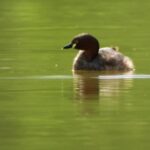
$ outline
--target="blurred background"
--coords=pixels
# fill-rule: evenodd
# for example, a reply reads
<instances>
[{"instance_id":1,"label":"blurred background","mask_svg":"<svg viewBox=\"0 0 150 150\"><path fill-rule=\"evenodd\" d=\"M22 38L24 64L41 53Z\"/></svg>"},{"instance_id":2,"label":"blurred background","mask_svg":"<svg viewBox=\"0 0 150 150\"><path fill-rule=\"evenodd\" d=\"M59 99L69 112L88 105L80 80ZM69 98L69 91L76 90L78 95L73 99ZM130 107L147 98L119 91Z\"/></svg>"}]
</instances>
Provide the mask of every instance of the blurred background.
<instances>
[{"instance_id":1,"label":"blurred background","mask_svg":"<svg viewBox=\"0 0 150 150\"><path fill-rule=\"evenodd\" d=\"M132 58L136 69L134 74L149 74L150 70L149 66L150 60L149 42L150 36L150 1L146 0L102 0L74 0L9 0L1 0L0 3L0 149L5 150L42 150L47 150L51 149L55 150L62 149L68 150L73 149L89 150L93 149L98 150L118 150L122 149L141 150L150 148L149 139L150 126L149 93L150 83L149 79L126 79L102 80L98 78L100 73L73 74L71 70L73 59L77 52L74 50L61 50L62 47L72 39L75 35L83 32L87 32L93 34L99 39L101 47L108 46L115 46L119 47L120 51Z\"/></svg>"}]
</instances>

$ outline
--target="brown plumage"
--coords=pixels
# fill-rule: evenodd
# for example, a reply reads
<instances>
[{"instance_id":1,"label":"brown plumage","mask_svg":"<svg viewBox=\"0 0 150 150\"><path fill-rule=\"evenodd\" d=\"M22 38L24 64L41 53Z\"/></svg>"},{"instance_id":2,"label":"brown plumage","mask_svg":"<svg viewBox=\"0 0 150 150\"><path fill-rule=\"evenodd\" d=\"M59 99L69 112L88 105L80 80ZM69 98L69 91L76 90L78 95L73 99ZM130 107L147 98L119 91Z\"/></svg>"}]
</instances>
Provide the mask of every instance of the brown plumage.
<instances>
[{"instance_id":1,"label":"brown plumage","mask_svg":"<svg viewBox=\"0 0 150 150\"><path fill-rule=\"evenodd\" d=\"M64 47L64 49L70 48L74 48L80 51L78 53L74 60L73 65L73 70L133 70L134 68L134 66L132 60L128 57L119 52L114 48L108 47L100 48L100 45L98 41L95 37L91 35L86 33L82 33L74 37L71 43Z\"/></svg>"}]
</instances>

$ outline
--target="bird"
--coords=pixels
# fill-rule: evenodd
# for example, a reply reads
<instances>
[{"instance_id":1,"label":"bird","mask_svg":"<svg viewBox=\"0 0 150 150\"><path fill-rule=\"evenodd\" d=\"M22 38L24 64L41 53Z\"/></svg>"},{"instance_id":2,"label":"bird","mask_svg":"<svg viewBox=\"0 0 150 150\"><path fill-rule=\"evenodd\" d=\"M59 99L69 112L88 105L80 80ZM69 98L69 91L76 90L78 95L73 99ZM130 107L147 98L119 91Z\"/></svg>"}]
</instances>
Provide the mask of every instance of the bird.
<instances>
[{"instance_id":1,"label":"bird","mask_svg":"<svg viewBox=\"0 0 150 150\"><path fill-rule=\"evenodd\" d=\"M77 50L78 50L78 52L74 59L72 69L75 70L98 70L102 71L109 70L118 70L123 71L134 70L134 65L132 60L131 59L120 52L119 52L117 48L113 47L106 47L100 48L100 44L96 37L88 33L81 33L73 37L73 38L70 43L64 46L63 49L66 49L73 48Z\"/></svg>"}]
</instances>

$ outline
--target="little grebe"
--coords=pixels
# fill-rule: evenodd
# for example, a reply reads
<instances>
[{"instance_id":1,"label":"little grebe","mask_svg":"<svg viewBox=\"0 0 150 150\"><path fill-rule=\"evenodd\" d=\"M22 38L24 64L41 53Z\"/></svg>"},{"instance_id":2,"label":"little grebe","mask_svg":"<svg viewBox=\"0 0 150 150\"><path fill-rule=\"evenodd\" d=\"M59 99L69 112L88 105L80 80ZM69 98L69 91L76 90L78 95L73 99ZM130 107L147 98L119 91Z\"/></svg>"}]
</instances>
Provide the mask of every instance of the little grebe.
<instances>
[{"instance_id":1,"label":"little grebe","mask_svg":"<svg viewBox=\"0 0 150 150\"><path fill-rule=\"evenodd\" d=\"M74 60L73 65L73 70L125 70L123 71L132 70L134 69L134 66L132 60L128 57L123 55L122 53L118 52L116 48L108 47L100 48L100 45L97 39L93 36L87 33L83 33L74 37L70 44L66 45L63 49L74 48L80 51L78 53Z\"/></svg>"}]
</instances>

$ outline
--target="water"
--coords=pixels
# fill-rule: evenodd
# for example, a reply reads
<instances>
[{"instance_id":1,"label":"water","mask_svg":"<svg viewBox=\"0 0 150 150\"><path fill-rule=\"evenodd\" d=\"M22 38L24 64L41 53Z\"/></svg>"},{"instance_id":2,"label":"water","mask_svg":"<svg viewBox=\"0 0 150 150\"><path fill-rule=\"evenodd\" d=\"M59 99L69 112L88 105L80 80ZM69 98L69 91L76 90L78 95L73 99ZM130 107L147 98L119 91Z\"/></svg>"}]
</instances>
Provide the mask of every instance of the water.
<instances>
[{"instance_id":1,"label":"water","mask_svg":"<svg viewBox=\"0 0 150 150\"><path fill-rule=\"evenodd\" d=\"M67 150L74 149L89 150L93 149L98 150L102 149L107 150L118 150L122 149L137 150L150 149L149 139L150 121L149 117L150 113L150 95L149 91L150 87L149 53L149 27L150 23L149 18L149 13L150 3L145 0L141 1L137 0L132 1L126 0L122 1L114 0L101 1L97 0L93 1L78 1L62 0L58 1L38 0L1 0L0 3L0 99L0 149L5 150L35 150L63 149ZM131 57L134 61L136 70L133 72L71 72L72 61L76 53L76 50L60 50L64 45L70 41L73 36L82 32L88 32L94 34L101 42L101 46L118 46L123 53Z\"/></svg>"}]
</instances>

